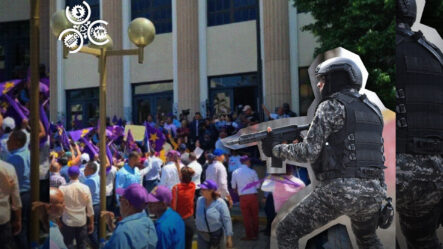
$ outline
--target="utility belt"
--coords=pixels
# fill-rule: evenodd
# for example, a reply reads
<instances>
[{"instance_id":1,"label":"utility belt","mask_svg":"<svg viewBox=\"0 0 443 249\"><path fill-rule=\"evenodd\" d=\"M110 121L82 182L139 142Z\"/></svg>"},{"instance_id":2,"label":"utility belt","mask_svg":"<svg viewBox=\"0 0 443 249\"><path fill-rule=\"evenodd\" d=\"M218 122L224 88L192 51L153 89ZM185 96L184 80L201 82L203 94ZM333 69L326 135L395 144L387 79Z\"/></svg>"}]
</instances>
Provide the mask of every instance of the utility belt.
<instances>
[{"instance_id":1,"label":"utility belt","mask_svg":"<svg viewBox=\"0 0 443 249\"><path fill-rule=\"evenodd\" d=\"M378 179L384 181L384 174L383 169L376 167L354 167L350 168L347 168L343 170L334 170L322 172L318 173L316 176L319 181L322 181L330 179L343 178L350 178L373 179Z\"/></svg>"},{"instance_id":2,"label":"utility belt","mask_svg":"<svg viewBox=\"0 0 443 249\"><path fill-rule=\"evenodd\" d=\"M432 155L443 155L443 140L439 138L430 138L408 137L410 138L397 137L397 144L396 149L397 153L417 154Z\"/></svg>"}]
</instances>

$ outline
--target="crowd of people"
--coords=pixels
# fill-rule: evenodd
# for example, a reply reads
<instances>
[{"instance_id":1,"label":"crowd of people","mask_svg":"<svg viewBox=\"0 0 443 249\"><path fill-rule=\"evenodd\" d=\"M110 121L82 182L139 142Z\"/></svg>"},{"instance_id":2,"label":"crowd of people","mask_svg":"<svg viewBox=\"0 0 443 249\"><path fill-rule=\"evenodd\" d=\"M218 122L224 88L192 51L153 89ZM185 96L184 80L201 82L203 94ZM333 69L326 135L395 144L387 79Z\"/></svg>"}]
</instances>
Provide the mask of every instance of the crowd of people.
<instances>
[{"instance_id":1,"label":"crowd of people","mask_svg":"<svg viewBox=\"0 0 443 249\"><path fill-rule=\"evenodd\" d=\"M80 137L75 135L76 131L67 132L61 123L51 125L47 134L42 133L42 138L48 138L41 145L41 188L44 193L50 185L50 198L41 198L42 202L31 204L30 195L30 173L29 128L25 119L18 128L11 117L2 118L2 136L0 140L1 176L0 206L6 210L0 217L0 241L8 248L29 248L28 228L31 205L39 217L49 217L50 238L45 245L54 248L134 248L141 244L143 248L191 248L195 237L199 248L221 248L233 246L231 209L235 204L240 206L244 223L245 233L243 240L257 240L259 233L259 195L260 181L252 165L259 164L257 148L248 148L241 150L231 150L223 145L221 140L242 128L258 123L261 119L247 104L237 115L221 114L209 119L197 112L189 123L186 115L180 115L179 121L173 116L156 116L157 123L150 114L144 123L147 131L144 141L134 141L129 131L127 135L123 133L125 122L118 119L108 120L107 143L110 149L105 162L98 160L98 128L82 128ZM106 169L106 212L100 212L100 171L102 167ZM99 218L106 219L108 240L99 240ZM267 231L275 214L272 194L267 194L266 206L271 208ZM269 113L269 119L289 117L281 106L274 114ZM150 128L158 137L151 141ZM162 141L160 148L156 139Z\"/></svg>"}]
</instances>

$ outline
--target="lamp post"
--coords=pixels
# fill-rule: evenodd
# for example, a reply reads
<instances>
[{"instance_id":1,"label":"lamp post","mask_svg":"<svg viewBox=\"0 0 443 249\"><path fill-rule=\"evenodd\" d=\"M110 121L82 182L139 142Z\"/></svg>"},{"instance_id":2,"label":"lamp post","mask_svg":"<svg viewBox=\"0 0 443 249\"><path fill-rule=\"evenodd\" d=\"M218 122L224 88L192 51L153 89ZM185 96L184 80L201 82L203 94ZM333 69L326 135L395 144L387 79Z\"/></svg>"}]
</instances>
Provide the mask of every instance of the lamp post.
<instances>
[{"instance_id":1,"label":"lamp post","mask_svg":"<svg viewBox=\"0 0 443 249\"><path fill-rule=\"evenodd\" d=\"M104 45L100 46L92 44L87 47L82 47L79 51L79 53L89 54L97 57L99 62L98 71L100 75L99 96L99 118L100 122L99 127L99 142L100 174L100 211L106 211L106 160L107 162L106 152L106 68L107 56L114 56L138 55L138 62L142 65L144 58L144 48L154 40L155 34L155 28L152 22L145 18L136 18L129 24L128 33L129 39L138 47L135 49L129 49L113 50L113 46L112 39L107 35L109 42ZM64 10L59 10L52 15L51 22L51 29L53 34L57 37L64 30L72 26L67 19ZM106 233L105 221L100 218L99 235L100 240L105 239ZM65 46L63 46L63 56L66 60L70 50Z\"/></svg>"}]
</instances>

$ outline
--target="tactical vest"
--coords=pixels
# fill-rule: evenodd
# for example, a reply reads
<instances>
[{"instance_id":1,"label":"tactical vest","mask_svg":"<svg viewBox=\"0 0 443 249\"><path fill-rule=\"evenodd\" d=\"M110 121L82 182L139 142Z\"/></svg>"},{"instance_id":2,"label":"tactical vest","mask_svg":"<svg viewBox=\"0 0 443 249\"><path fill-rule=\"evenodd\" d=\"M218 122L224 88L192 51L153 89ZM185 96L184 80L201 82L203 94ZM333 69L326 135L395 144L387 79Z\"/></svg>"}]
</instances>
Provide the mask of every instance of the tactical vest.
<instances>
[{"instance_id":1,"label":"tactical vest","mask_svg":"<svg viewBox=\"0 0 443 249\"><path fill-rule=\"evenodd\" d=\"M362 95L348 91L341 91L330 96L330 98L338 101L344 105L345 109L345 122L343 128L337 132L330 135L324 145L320 156L313 165L314 172L319 181L336 178L353 178L376 179L384 180L384 176L383 172L384 166L384 153L382 133L383 129L383 118L379 109L371 102L367 99L366 95Z\"/></svg>"},{"instance_id":2,"label":"tactical vest","mask_svg":"<svg viewBox=\"0 0 443 249\"><path fill-rule=\"evenodd\" d=\"M415 33L407 29L397 28L397 35L396 40L397 46L396 55L397 107L396 105L397 137L397 144L396 151L400 153L417 154L443 154L443 56L440 50L424 38L421 32Z\"/></svg>"}]
</instances>

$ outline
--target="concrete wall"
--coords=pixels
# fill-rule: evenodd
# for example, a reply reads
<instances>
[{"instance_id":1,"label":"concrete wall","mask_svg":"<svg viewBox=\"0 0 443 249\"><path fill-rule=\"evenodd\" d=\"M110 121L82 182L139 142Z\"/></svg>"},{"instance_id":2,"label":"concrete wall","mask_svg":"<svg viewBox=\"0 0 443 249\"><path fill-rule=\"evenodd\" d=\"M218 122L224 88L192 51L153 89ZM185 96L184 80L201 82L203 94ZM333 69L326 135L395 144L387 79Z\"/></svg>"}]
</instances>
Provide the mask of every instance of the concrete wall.
<instances>
[{"instance_id":1,"label":"concrete wall","mask_svg":"<svg viewBox=\"0 0 443 249\"><path fill-rule=\"evenodd\" d=\"M26 20L30 19L30 4L29 0L1 0L0 3L0 22L8 22L15 21Z\"/></svg>"},{"instance_id":2,"label":"concrete wall","mask_svg":"<svg viewBox=\"0 0 443 249\"><path fill-rule=\"evenodd\" d=\"M246 72L252 72L257 70L256 24L255 21L249 21L217 26L212 26L207 28L207 72L208 76L239 73Z\"/></svg>"},{"instance_id":3,"label":"concrete wall","mask_svg":"<svg viewBox=\"0 0 443 249\"><path fill-rule=\"evenodd\" d=\"M63 74L63 83L65 90L85 88L94 87L98 87L99 85L98 63L98 59L90 55L78 53L74 54L69 54L68 59L63 59L64 66Z\"/></svg>"},{"instance_id":4,"label":"concrete wall","mask_svg":"<svg viewBox=\"0 0 443 249\"><path fill-rule=\"evenodd\" d=\"M173 77L173 69L172 46L172 33L167 33L163 34L157 35L156 36L153 42L145 48L144 59L144 63L139 65L137 56L131 56L130 63L131 83L148 82L166 80L171 80ZM131 43L132 48L136 47Z\"/></svg>"},{"instance_id":5,"label":"concrete wall","mask_svg":"<svg viewBox=\"0 0 443 249\"><path fill-rule=\"evenodd\" d=\"M297 15L298 23L298 43L299 67L304 67L309 66L312 62L314 58L313 56L315 48L319 45L314 36L310 31L301 31L301 28L306 25L313 23L315 20L310 13L301 13Z\"/></svg>"}]
</instances>

